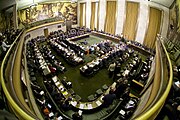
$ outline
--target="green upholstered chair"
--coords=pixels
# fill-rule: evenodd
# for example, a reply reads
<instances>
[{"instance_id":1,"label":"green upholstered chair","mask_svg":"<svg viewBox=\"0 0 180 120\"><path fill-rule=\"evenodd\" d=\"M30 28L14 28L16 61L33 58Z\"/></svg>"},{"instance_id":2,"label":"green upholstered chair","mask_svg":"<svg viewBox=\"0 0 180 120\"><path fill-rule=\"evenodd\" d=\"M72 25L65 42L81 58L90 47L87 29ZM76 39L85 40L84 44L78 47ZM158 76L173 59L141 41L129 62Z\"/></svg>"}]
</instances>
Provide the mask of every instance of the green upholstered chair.
<instances>
[{"instance_id":1,"label":"green upholstered chair","mask_svg":"<svg viewBox=\"0 0 180 120\"><path fill-rule=\"evenodd\" d=\"M89 103L90 102L95 100L96 98L95 99L94 95L89 95L88 98Z\"/></svg>"},{"instance_id":2,"label":"green upholstered chair","mask_svg":"<svg viewBox=\"0 0 180 120\"><path fill-rule=\"evenodd\" d=\"M102 87L102 88L104 91L108 89L108 87L105 83Z\"/></svg>"},{"instance_id":3,"label":"green upholstered chair","mask_svg":"<svg viewBox=\"0 0 180 120\"><path fill-rule=\"evenodd\" d=\"M96 92L96 93L99 97L102 93L103 95L103 93L102 89L98 89Z\"/></svg>"},{"instance_id":4,"label":"green upholstered chair","mask_svg":"<svg viewBox=\"0 0 180 120\"><path fill-rule=\"evenodd\" d=\"M76 100L79 101L81 100L81 97L80 96L76 94L75 97Z\"/></svg>"}]
</instances>

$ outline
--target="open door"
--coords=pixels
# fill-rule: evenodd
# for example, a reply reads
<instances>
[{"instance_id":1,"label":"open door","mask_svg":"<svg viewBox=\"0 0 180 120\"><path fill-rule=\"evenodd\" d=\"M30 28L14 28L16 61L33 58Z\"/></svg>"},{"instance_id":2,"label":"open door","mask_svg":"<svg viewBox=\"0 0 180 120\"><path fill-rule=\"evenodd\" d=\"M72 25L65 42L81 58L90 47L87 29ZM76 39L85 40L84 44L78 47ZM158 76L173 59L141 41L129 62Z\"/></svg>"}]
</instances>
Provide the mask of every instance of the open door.
<instances>
[{"instance_id":1,"label":"open door","mask_svg":"<svg viewBox=\"0 0 180 120\"><path fill-rule=\"evenodd\" d=\"M45 28L44 31L44 36L47 37L48 37L48 28Z\"/></svg>"}]
</instances>

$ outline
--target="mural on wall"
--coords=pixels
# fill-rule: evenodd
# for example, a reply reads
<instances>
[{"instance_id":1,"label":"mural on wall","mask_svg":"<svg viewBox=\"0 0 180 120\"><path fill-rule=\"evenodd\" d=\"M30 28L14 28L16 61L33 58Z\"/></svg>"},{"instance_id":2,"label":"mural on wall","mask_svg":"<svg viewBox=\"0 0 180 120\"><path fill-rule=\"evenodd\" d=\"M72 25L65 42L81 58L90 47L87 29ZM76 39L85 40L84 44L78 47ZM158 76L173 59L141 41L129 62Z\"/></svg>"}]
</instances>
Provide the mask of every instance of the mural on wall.
<instances>
[{"instance_id":1,"label":"mural on wall","mask_svg":"<svg viewBox=\"0 0 180 120\"><path fill-rule=\"evenodd\" d=\"M70 20L74 23L72 24L77 24L77 3L65 2L58 2L56 3L44 3L36 5L37 6L32 6L28 8L24 9L18 11L20 22L25 24L30 23L47 19L54 18L58 18L58 20Z\"/></svg>"}]
</instances>

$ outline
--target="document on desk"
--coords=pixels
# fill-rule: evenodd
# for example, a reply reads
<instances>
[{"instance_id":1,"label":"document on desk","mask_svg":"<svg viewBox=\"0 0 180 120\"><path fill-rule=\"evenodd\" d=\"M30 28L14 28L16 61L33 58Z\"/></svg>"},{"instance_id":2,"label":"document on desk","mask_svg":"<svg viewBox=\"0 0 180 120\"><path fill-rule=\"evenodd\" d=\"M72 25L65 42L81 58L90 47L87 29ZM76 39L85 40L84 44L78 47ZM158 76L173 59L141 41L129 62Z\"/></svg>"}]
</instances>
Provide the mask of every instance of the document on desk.
<instances>
[{"instance_id":1,"label":"document on desk","mask_svg":"<svg viewBox=\"0 0 180 120\"><path fill-rule=\"evenodd\" d=\"M92 104L88 104L88 109L92 109Z\"/></svg>"},{"instance_id":2,"label":"document on desk","mask_svg":"<svg viewBox=\"0 0 180 120\"><path fill-rule=\"evenodd\" d=\"M41 90L40 95L43 95L44 93L44 91L42 91Z\"/></svg>"},{"instance_id":3,"label":"document on desk","mask_svg":"<svg viewBox=\"0 0 180 120\"><path fill-rule=\"evenodd\" d=\"M59 81L54 84L57 86L61 83Z\"/></svg>"},{"instance_id":4,"label":"document on desk","mask_svg":"<svg viewBox=\"0 0 180 120\"><path fill-rule=\"evenodd\" d=\"M119 113L123 115L125 114L125 111L124 110L120 110Z\"/></svg>"},{"instance_id":5,"label":"document on desk","mask_svg":"<svg viewBox=\"0 0 180 120\"><path fill-rule=\"evenodd\" d=\"M79 108L81 109L85 108L83 107L86 105L81 103Z\"/></svg>"},{"instance_id":6,"label":"document on desk","mask_svg":"<svg viewBox=\"0 0 180 120\"><path fill-rule=\"evenodd\" d=\"M102 104L99 100L95 102L97 103L96 104L99 106Z\"/></svg>"}]
</instances>

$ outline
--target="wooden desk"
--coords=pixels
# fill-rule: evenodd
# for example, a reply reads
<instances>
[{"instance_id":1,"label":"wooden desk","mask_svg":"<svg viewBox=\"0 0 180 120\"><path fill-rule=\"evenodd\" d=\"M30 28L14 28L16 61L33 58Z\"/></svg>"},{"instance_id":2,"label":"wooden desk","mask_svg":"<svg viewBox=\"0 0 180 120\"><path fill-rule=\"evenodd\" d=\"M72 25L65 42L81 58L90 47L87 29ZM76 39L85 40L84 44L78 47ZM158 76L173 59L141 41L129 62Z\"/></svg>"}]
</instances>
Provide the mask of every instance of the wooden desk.
<instances>
[{"instance_id":1,"label":"wooden desk","mask_svg":"<svg viewBox=\"0 0 180 120\"><path fill-rule=\"evenodd\" d=\"M103 94L95 100L91 102L83 102L79 101L78 104L76 100L72 101L71 100L71 105L79 109L84 110L89 110L94 109L102 105L104 101L102 99L106 93L107 94L109 94L110 88L110 87L104 92L104 94ZM114 82L111 86L113 88L115 88L116 84L116 82Z\"/></svg>"}]
</instances>

